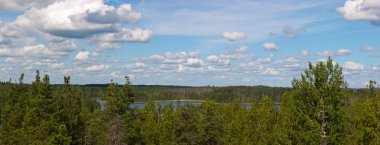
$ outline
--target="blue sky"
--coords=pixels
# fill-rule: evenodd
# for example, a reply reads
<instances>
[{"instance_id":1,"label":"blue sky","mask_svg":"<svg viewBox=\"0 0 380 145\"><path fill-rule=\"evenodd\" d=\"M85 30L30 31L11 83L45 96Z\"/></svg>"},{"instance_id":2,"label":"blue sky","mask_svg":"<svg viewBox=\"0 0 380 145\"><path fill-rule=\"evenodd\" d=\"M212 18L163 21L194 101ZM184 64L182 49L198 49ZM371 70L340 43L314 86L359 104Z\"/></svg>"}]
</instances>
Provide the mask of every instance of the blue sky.
<instances>
[{"instance_id":1,"label":"blue sky","mask_svg":"<svg viewBox=\"0 0 380 145\"><path fill-rule=\"evenodd\" d=\"M321 0L317 1L303 0L266 0L262 1L250 0L190 0L168 0L164 1L152 0L134 0L130 1L112 0L47 0L42 3L38 0L10 1L1 0L0 10L0 80L16 79L22 73L26 73L26 82L32 82L36 69L50 74L53 83L63 83L63 76L71 75L73 83L79 84L96 83L107 83L112 79L122 84L125 75L130 76L134 84L189 85L197 86L212 85L222 86L235 85L255 85L290 86L293 78L299 77L309 62L325 61L329 55L343 67L345 77L351 87L365 87L369 80L380 80L380 2L376 0Z\"/></svg>"}]
</instances>

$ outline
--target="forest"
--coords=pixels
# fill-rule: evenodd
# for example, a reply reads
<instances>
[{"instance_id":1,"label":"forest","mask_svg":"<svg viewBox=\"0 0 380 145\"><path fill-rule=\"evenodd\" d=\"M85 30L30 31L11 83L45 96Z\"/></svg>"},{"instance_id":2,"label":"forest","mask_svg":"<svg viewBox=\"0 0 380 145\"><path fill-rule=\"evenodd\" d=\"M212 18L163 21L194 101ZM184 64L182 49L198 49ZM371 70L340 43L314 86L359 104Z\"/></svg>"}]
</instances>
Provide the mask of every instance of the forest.
<instances>
[{"instance_id":1,"label":"forest","mask_svg":"<svg viewBox=\"0 0 380 145\"><path fill-rule=\"evenodd\" d=\"M324 62L320 61L315 64L309 63L308 67L301 75L292 81L292 88L283 88L259 86L253 87L203 87L133 86L129 78L125 76L125 82L122 86L112 81L106 85L87 85L83 86L70 84L70 76L64 77L64 85L51 85L49 75L36 72L34 81L30 84L23 83L25 74L21 74L18 82L1 82L0 87L0 145L44 145L48 144L61 145L155 145L216 145L227 144L232 145L275 144L380 144L380 93L375 81L370 81L366 89L349 89L344 77L342 67L330 58ZM190 105L176 106L169 104L165 106L156 105L152 101L164 99L193 99L206 100L199 106ZM129 107L136 101L145 101L146 105L140 108ZM107 105L106 109L101 109L96 99L103 99ZM250 108L241 108L241 102L252 104ZM281 107L274 107L277 102L281 103Z\"/></svg>"}]
</instances>

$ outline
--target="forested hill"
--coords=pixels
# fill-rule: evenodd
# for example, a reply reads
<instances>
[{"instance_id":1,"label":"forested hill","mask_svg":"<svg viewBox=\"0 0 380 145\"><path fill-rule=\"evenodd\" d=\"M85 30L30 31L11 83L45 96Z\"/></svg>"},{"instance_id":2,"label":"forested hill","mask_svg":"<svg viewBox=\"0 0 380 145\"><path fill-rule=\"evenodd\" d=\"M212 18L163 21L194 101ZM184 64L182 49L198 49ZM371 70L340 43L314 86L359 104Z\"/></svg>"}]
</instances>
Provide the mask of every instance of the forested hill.
<instances>
[{"instance_id":1,"label":"forested hill","mask_svg":"<svg viewBox=\"0 0 380 145\"><path fill-rule=\"evenodd\" d=\"M135 93L135 101L140 102L151 100L174 100L183 99L200 100L209 99L213 100L217 102L230 102L234 100L238 100L242 102L250 102L259 101L265 96L269 97L277 102L279 102L282 96L285 92L289 92L293 89L289 87L279 87L261 86L263 85L255 86L225 86L221 87L215 86L185 86L163 85L132 85ZM101 98L104 96L106 89L110 84L86 84L84 85L72 85L79 88L83 90L83 96L91 98ZM350 95L352 99L359 99L365 96L366 92L364 88L350 88L347 90ZM58 89L64 85L60 84L54 84L53 88ZM4 90L4 88L0 85L0 90ZM120 87L123 85L117 85ZM2 82L3 84L7 82Z\"/></svg>"},{"instance_id":2,"label":"forested hill","mask_svg":"<svg viewBox=\"0 0 380 145\"><path fill-rule=\"evenodd\" d=\"M202 100L207 98L219 102L230 102L234 100L239 100L243 102L250 102L254 101L261 100L262 97L267 96L272 98L278 100L281 95L287 91L291 91L291 88L281 87L255 86L229 86L225 87L207 86L202 87L182 86L175 86L153 85L135 85L133 86L136 96L136 101L159 100L168 100L187 99ZM109 84L91 84L87 85L82 85L81 87L91 90L104 90Z\"/></svg>"},{"instance_id":3,"label":"forested hill","mask_svg":"<svg viewBox=\"0 0 380 145\"><path fill-rule=\"evenodd\" d=\"M70 77L64 77L64 85L51 85L48 73L41 77L39 71L36 71L36 77L32 84L23 84L24 73L20 75L19 83L0 83L0 145L23 145L27 144L42 145L48 144L55 145L89 145L138 144L142 145L151 144L231 145L260 144L345 144L371 144L378 145L380 141L380 94L376 81L369 81L368 89L348 89L344 79L342 69L338 64L334 65L330 58L326 63L321 61L314 66L310 66L300 78L292 81L292 89L259 86L251 87L238 86L234 87L214 87L136 86L132 87L128 76L123 87L114 83L102 86L70 85ZM163 106L157 105L152 101L147 101L142 108L131 107L135 101L147 99L170 99L186 98L199 99L210 98L197 105L188 104L174 106L173 102ZM97 101L93 97L102 97L107 107L101 109ZM239 99L247 102L252 101L247 108L243 107ZM230 103L218 103L210 99L222 101L235 100ZM275 107L276 101L280 102L282 107ZM284 93L280 98L275 96Z\"/></svg>"},{"instance_id":4,"label":"forested hill","mask_svg":"<svg viewBox=\"0 0 380 145\"><path fill-rule=\"evenodd\" d=\"M278 103L285 92L289 92L293 89L290 87L275 87L259 85L257 86L191 86L185 86L163 85L132 85L135 92L135 101L140 102L150 100L172 100L185 99L200 100L209 99L213 100L217 102L231 102L234 100L238 100L242 102L250 102L259 101L263 99L263 97L269 97ZM110 84L88 84L84 85L76 85L83 89L87 97L96 97L100 98L99 94L104 94L104 92L109 85ZM348 88L347 91L351 99L359 99L365 97L367 94L366 88ZM117 85L120 87L123 85Z\"/></svg>"}]
</instances>

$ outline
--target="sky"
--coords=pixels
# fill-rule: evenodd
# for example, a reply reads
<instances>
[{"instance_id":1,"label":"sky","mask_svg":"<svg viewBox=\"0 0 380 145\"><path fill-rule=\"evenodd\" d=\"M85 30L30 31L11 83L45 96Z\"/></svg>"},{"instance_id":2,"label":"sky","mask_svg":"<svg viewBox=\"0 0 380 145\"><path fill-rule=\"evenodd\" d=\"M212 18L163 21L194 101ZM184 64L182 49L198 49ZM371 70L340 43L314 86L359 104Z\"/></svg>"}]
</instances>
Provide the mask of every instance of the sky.
<instances>
[{"instance_id":1,"label":"sky","mask_svg":"<svg viewBox=\"0 0 380 145\"><path fill-rule=\"evenodd\" d=\"M366 87L370 79L380 81L380 0L320 0L316 1L304 0L150 0L18 0L0 0L0 81L17 80L21 73L25 73L25 82L29 83L33 81L36 70L49 74L52 83L63 83L63 76L71 76L71 83L78 84L110 83L111 79L119 83L124 83L124 76L129 76L134 84L161 85L214 86L248 85L291 86L291 80L299 78L310 62L325 61L330 55L336 63L343 67L344 75L350 87Z\"/></svg>"}]
</instances>

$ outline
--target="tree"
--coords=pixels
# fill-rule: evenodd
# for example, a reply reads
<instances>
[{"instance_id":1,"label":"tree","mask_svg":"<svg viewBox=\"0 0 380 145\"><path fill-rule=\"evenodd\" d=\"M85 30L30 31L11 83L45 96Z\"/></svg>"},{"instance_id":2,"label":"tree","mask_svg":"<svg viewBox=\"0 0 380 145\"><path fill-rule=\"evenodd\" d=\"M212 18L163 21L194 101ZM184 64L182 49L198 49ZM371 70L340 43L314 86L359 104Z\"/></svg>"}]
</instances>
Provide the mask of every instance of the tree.
<instances>
[{"instance_id":1,"label":"tree","mask_svg":"<svg viewBox=\"0 0 380 145\"><path fill-rule=\"evenodd\" d=\"M0 144L23 144L23 143L25 132L22 127L22 124L26 109L27 101L28 103L27 92L27 86L23 83L24 75L25 74L21 74L19 80L18 84L13 84L9 86L11 86L11 90L9 93L9 98L1 112L2 116L1 120L2 124L0 128Z\"/></svg>"},{"instance_id":2,"label":"tree","mask_svg":"<svg viewBox=\"0 0 380 145\"><path fill-rule=\"evenodd\" d=\"M127 76L125 77L126 81L123 88L118 87L111 79L111 82L107 89L106 95L104 99L107 106L105 110L105 118L108 123L108 127L109 129L108 134L106 140L106 144L125 144L128 142L134 144L141 139L137 135L139 131L136 131L133 124L136 118L135 113L134 115L134 110L130 108L130 104L134 102L133 101L134 94L131 87L130 88L131 83L129 77Z\"/></svg>"},{"instance_id":3,"label":"tree","mask_svg":"<svg viewBox=\"0 0 380 145\"><path fill-rule=\"evenodd\" d=\"M358 144L378 144L380 141L380 98L376 91L376 82L371 80L370 79L368 87L368 97L365 98L365 100L359 100L355 101L349 111L351 117L350 121L351 125L350 127L351 131L350 135L348 139L353 143Z\"/></svg>"},{"instance_id":4,"label":"tree","mask_svg":"<svg viewBox=\"0 0 380 145\"><path fill-rule=\"evenodd\" d=\"M345 133L343 124L345 123L345 114L343 110L343 107L348 105L348 96L346 91L347 87L347 83L345 82L341 67L337 64L334 65L333 60L329 57L326 62L319 61L314 67L313 64L309 63L309 68L305 70L300 79L293 79L292 84L294 91L289 102L286 102L284 108L291 112L293 116L290 116L295 124L291 127L294 131L291 138L297 143L316 144L324 144L328 142L330 144L339 144L340 139L342 139Z\"/></svg>"},{"instance_id":5,"label":"tree","mask_svg":"<svg viewBox=\"0 0 380 145\"><path fill-rule=\"evenodd\" d=\"M221 139L223 132L222 119L218 111L219 107L213 102L209 100L205 100L207 101L201 105L199 109L200 113L200 117L199 119L200 121L199 126L200 140L200 144L209 145L218 145L222 143L222 139Z\"/></svg>"},{"instance_id":6,"label":"tree","mask_svg":"<svg viewBox=\"0 0 380 145\"><path fill-rule=\"evenodd\" d=\"M176 122L174 124L175 128L176 140L176 144L178 144L183 145L181 144L192 145L199 144L199 140L198 123L199 114L196 112L196 108L190 104L186 104L185 106L177 106L175 113Z\"/></svg>"},{"instance_id":7,"label":"tree","mask_svg":"<svg viewBox=\"0 0 380 145\"><path fill-rule=\"evenodd\" d=\"M160 132L159 131L160 115L160 111L158 107L156 108L155 104L150 100L148 100L143 109L140 110L140 118L141 118L143 122L141 125L141 130L140 130L144 143L148 145L152 145L159 144L159 136Z\"/></svg>"},{"instance_id":8,"label":"tree","mask_svg":"<svg viewBox=\"0 0 380 145\"><path fill-rule=\"evenodd\" d=\"M77 89L75 92L70 83L70 77L65 75L64 80L64 84L62 89L60 89L60 93L55 97L54 98L56 104L54 106L56 107L55 112L55 118L62 123L64 123L67 127L68 133L72 138L73 145L74 144L83 144L83 140L85 129L85 122L82 116L84 112L82 112L85 108L82 106L84 98L81 98L78 93L80 92Z\"/></svg>"},{"instance_id":9,"label":"tree","mask_svg":"<svg viewBox=\"0 0 380 145\"><path fill-rule=\"evenodd\" d=\"M39 71L36 71L36 78L33 82L31 86L30 100L26 107L26 111L25 115L23 119L23 128L25 129L27 138L25 144L46 144L51 143L59 137L59 144L71 144L71 137L64 131L66 127L62 127L66 125L58 121L52 116L55 114L54 98L52 95L52 88L50 82L49 75L45 74L43 79L41 82ZM65 140L67 142L61 142Z\"/></svg>"}]
</instances>

